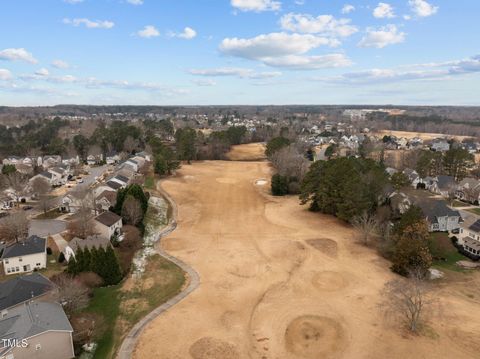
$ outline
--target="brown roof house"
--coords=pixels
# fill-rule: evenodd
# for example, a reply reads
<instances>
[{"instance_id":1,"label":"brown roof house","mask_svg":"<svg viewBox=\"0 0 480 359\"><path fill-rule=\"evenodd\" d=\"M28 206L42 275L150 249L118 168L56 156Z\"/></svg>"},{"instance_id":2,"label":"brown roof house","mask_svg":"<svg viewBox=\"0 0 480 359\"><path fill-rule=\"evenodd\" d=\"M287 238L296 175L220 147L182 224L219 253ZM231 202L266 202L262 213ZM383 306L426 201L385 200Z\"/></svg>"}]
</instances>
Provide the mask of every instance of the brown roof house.
<instances>
[{"instance_id":1,"label":"brown roof house","mask_svg":"<svg viewBox=\"0 0 480 359\"><path fill-rule=\"evenodd\" d=\"M106 211L95 218L95 226L98 234L103 237L109 240L115 235L119 236L121 234L121 230L123 226L122 221L122 217L110 211Z\"/></svg>"}]
</instances>

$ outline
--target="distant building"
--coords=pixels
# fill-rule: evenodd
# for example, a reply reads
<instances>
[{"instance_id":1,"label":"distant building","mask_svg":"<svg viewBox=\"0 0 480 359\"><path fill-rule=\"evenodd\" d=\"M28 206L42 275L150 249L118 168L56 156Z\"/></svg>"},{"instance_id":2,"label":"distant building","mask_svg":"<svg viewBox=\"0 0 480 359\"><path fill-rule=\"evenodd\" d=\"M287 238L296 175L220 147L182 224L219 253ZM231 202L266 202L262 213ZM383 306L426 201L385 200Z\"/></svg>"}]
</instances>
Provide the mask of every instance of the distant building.
<instances>
[{"instance_id":1,"label":"distant building","mask_svg":"<svg viewBox=\"0 0 480 359\"><path fill-rule=\"evenodd\" d=\"M429 232L445 232L454 230L459 229L462 219L459 212L451 209L447 206L445 201L441 200L423 200L417 203L417 204L422 210L424 214L429 225Z\"/></svg>"}]
</instances>

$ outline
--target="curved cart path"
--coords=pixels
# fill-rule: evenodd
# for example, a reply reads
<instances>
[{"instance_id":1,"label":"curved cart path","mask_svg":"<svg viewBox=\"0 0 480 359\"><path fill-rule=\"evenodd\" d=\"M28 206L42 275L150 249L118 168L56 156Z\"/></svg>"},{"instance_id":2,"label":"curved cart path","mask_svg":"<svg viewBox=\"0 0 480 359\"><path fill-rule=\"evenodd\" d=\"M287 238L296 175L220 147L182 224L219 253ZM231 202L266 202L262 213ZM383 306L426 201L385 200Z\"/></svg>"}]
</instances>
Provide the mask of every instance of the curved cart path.
<instances>
[{"instance_id":1,"label":"curved cart path","mask_svg":"<svg viewBox=\"0 0 480 359\"><path fill-rule=\"evenodd\" d=\"M129 359L131 358L137 342L142 332L149 323L173 306L182 300L197 288L200 282L200 278L197 272L191 267L182 261L166 253L161 247L160 243L161 239L172 233L177 227L177 217L178 209L176 204L172 198L158 185L157 189L166 200L168 201L172 208L172 219L167 227L158 233L155 248L156 252L163 257L179 266L182 270L188 274L188 285L178 294L149 313L133 327L124 339L120 348L117 354L117 359Z\"/></svg>"}]
</instances>

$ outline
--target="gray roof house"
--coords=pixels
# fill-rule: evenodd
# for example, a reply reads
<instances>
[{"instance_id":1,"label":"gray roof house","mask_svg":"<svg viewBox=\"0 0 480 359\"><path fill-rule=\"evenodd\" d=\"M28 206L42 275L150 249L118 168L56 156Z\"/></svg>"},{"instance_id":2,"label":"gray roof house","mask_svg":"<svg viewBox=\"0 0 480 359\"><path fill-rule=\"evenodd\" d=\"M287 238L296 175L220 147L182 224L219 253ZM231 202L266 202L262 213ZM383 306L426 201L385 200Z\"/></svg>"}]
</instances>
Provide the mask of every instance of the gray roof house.
<instances>
[{"instance_id":1,"label":"gray roof house","mask_svg":"<svg viewBox=\"0 0 480 359\"><path fill-rule=\"evenodd\" d=\"M449 150L450 149L450 145L446 140L442 139L438 139L434 140L431 146L431 149L434 151L441 152L445 152Z\"/></svg>"},{"instance_id":2,"label":"gray roof house","mask_svg":"<svg viewBox=\"0 0 480 359\"><path fill-rule=\"evenodd\" d=\"M12 308L34 299L45 296L53 291L56 287L49 279L38 273L32 273L34 274L20 276L1 283L0 284L0 311Z\"/></svg>"},{"instance_id":3,"label":"gray roof house","mask_svg":"<svg viewBox=\"0 0 480 359\"><path fill-rule=\"evenodd\" d=\"M424 214L429 225L429 231L434 232L442 232L451 231L459 228L462 221L462 218L459 212L451 209L447 206L445 201L441 200L423 200L415 204L422 209Z\"/></svg>"},{"instance_id":4,"label":"gray roof house","mask_svg":"<svg viewBox=\"0 0 480 359\"><path fill-rule=\"evenodd\" d=\"M474 258L480 258L480 220L476 219L478 217L473 217L467 219L461 226L460 231L458 237L458 244L464 247L463 249L474 256Z\"/></svg>"},{"instance_id":5,"label":"gray roof house","mask_svg":"<svg viewBox=\"0 0 480 359\"><path fill-rule=\"evenodd\" d=\"M46 268L46 239L33 235L24 241L12 244L6 247L3 252L1 259L2 260L5 274L15 274L25 272L30 272L36 269Z\"/></svg>"},{"instance_id":6,"label":"gray roof house","mask_svg":"<svg viewBox=\"0 0 480 359\"><path fill-rule=\"evenodd\" d=\"M2 311L0 321L0 338L4 339L3 344L0 348L0 357L11 358L61 359L69 359L75 357L74 352L72 336L73 330L60 304L59 303L39 302L30 302L12 309Z\"/></svg>"}]
</instances>

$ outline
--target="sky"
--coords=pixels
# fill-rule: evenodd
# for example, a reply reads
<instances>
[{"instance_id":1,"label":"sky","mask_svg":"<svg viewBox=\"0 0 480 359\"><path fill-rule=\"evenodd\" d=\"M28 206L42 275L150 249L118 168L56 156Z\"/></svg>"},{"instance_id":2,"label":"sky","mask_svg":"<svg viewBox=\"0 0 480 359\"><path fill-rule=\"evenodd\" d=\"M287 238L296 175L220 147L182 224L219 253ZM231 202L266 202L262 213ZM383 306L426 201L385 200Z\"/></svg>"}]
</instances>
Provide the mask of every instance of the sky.
<instances>
[{"instance_id":1,"label":"sky","mask_svg":"<svg viewBox=\"0 0 480 359\"><path fill-rule=\"evenodd\" d=\"M387 0L381 1L337 0L0 0L0 105L19 106L35 106L60 104L125 105L203 105L374 104L418 105L480 105L480 0Z\"/></svg>"}]
</instances>

